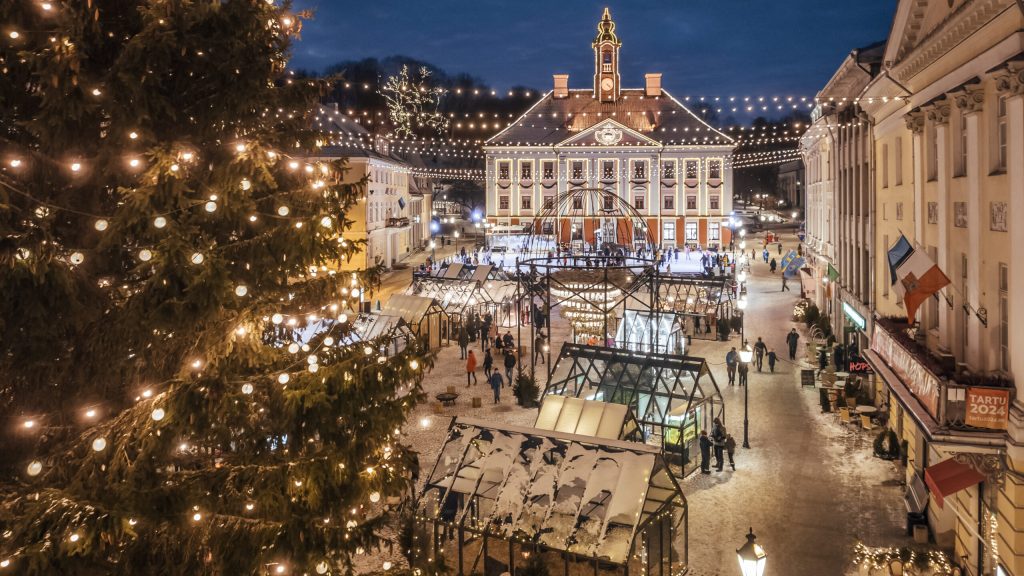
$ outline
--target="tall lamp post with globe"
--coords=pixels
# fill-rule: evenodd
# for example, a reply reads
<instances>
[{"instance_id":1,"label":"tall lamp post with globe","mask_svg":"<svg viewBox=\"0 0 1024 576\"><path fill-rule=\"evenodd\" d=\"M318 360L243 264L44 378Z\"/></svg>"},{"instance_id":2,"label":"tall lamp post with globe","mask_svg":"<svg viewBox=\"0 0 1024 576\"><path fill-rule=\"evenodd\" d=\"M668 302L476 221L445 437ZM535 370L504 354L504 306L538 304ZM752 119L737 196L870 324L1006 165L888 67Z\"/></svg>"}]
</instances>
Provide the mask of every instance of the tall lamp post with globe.
<instances>
[{"instance_id":1,"label":"tall lamp post with globe","mask_svg":"<svg viewBox=\"0 0 1024 576\"><path fill-rule=\"evenodd\" d=\"M741 570L742 576L762 576L765 568L767 555L763 547L756 542L756 537L751 528L746 536L747 542L736 551Z\"/></svg>"}]
</instances>

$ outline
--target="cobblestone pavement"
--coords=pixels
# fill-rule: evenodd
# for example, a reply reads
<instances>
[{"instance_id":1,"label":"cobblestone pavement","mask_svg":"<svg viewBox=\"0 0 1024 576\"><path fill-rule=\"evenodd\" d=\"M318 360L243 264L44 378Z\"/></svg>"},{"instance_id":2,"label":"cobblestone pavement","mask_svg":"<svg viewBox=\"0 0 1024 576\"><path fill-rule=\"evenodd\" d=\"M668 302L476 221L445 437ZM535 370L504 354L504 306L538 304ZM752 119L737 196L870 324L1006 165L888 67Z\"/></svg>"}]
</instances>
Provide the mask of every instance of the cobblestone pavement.
<instances>
[{"instance_id":1,"label":"cobblestone pavement","mask_svg":"<svg viewBox=\"0 0 1024 576\"><path fill-rule=\"evenodd\" d=\"M746 338L753 343L759 335L781 355L775 374L750 370L750 449L737 448L737 470L690 475L681 483L689 502L690 576L733 576L740 573L734 550L743 544L748 527L752 527L769 554L766 576L841 575L850 570L854 546L859 539L872 546L907 543L903 530L904 506L895 465L871 457L872 435L843 426L818 408L816 389L800 389L797 365L788 362L784 337L793 324L789 317L799 292L799 282L790 283L798 292L780 292L781 279L762 262L754 263L748 289L750 302L745 328ZM531 427L537 412L517 407L507 387L499 404L494 404L480 368L477 372L479 384L466 388L465 364L456 345L444 348L424 385L431 401L418 406L404 430L404 437L420 452L421 482L429 475L450 419L457 415ZM736 336L729 342L694 341L690 354L707 358L725 399L726 426L740 444L743 436L743 388L727 386L724 356L730 346L739 344ZM452 385L461 395L454 407L440 408L432 397ZM568 335L568 327L557 317L557 308L552 318L553 354ZM470 408L473 395L482 398L482 408ZM802 361L806 333L802 331L798 363ZM785 238L786 250L796 246L796 238ZM479 364L482 360L479 343L474 344ZM381 561L382 556L373 555L370 564Z\"/></svg>"}]
</instances>

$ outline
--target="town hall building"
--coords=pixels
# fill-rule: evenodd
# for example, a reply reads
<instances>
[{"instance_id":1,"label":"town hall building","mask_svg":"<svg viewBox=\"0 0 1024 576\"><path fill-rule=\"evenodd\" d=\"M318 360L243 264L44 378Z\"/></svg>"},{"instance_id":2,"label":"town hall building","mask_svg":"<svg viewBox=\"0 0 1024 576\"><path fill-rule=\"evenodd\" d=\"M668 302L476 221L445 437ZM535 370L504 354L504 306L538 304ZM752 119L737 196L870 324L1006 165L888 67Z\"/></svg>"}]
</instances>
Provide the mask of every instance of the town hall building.
<instances>
[{"instance_id":1,"label":"town hall building","mask_svg":"<svg viewBox=\"0 0 1024 576\"><path fill-rule=\"evenodd\" d=\"M524 229L551 237L553 241L598 247L631 226L643 231L649 242L661 248L691 246L711 247L729 245L729 222L732 205L732 172L728 159L736 145L733 139L713 128L661 87L661 73L646 73L644 88L623 88L619 68L620 43L609 10L605 9L593 44L594 72L591 88L569 89L569 75L555 73L553 89L509 126L486 142L486 219L497 230ZM597 190L602 199L589 208L578 196L567 202L573 191Z\"/></svg>"}]
</instances>

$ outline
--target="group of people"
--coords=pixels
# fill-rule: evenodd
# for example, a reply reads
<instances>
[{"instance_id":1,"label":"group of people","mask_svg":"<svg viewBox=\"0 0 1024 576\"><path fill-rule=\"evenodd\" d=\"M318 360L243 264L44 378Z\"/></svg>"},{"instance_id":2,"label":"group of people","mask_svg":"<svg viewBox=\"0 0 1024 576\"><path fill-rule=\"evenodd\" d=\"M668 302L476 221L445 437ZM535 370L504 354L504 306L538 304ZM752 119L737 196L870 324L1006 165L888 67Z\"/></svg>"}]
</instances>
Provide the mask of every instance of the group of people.
<instances>
[{"instance_id":1,"label":"group of people","mask_svg":"<svg viewBox=\"0 0 1024 576\"><path fill-rule=\"evenodd\" d=\"M500 403L500 393L507 381L510 386L513 381L513 371L517 363L514 339L509 331L503 336L495 337L493 349L496 354L492 355L490 347L484 349L483 368L485 375L485 380L493 391L495 404ZM467 350L466 359L467 388L478 383L476 373L478 364L474 350ZM501 356L505 374L505 378L503 378L500 370L494 367L495 355Z\"/></svg>"},{"instance_id":2,"label":"group of people","mask_svg":"<svg viewBox=\"0 0 1024 576\"><path fill-rule=\"evenodd\" d=\"M730 467L735 471L735 456L736 443L734 438L729 434L719 418L714 418L710 437L707 430L701 430L698 442L701 455L701 473L710 474L711 456L712 452L714 453L716 471L723 471L725 462L724 457L727 453Z\"/></svg>"}]
</instances>

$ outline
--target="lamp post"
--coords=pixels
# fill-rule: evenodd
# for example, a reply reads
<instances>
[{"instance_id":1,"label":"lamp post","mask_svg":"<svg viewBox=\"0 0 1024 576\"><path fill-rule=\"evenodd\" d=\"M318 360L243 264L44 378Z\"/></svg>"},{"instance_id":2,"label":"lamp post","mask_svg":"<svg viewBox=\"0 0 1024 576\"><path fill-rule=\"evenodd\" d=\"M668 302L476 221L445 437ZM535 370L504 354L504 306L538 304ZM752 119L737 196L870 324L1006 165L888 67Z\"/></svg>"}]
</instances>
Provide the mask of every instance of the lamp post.
<instances>
[{"instance_id":1,"label":"lamp post","mask_svg":"<svg viewBox=\"0 0 1024 576\"><path fill-rule=\"evenodd\" d=\"M458 246L458 241L460 234L459 230L455 230L453 234L455 239L455 251L456 257L457 257L459 253Z\"/></svg>"},{"instance_id":2,"label":"lamp post","mask_svg":"<svg viewBox=\"0 0 1024 576\"><path fill-rule=\"evenodd\" d=\"M743 448L750 449L748 434L749 424L748 416L749 396L748 376L749 370L749 364L753 355L753 351L747 344L739 352L740 361L739 374L740 386L744 387L744 411Z\"/></svg>"},{"instance_id":3,"label":"lamp post","mask_svg":"<svg viewBox=\"0 0 1024 576\"><path fill-rule=\"evenodd\" d=\"M767 554L762 546L755 541L756 537L751 528L746 536L747 542L736 551L741 570L742 576L762 576L765 568Z\"/></svg>"}]
</instances>

